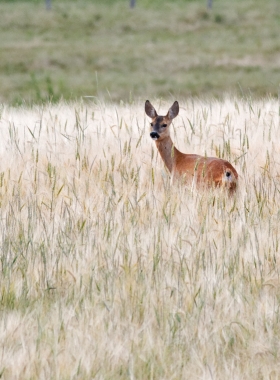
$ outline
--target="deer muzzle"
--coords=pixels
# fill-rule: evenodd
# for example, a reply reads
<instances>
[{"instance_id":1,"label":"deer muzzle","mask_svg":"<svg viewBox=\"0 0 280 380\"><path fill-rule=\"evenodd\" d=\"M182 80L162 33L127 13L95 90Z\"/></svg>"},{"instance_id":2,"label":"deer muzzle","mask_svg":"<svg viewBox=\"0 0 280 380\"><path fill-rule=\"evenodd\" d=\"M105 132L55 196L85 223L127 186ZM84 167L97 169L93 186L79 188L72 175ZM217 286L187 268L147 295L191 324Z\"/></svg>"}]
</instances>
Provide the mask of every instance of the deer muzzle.
<instances>
[{"instance_id":1,"label":"deer muzzle","mask_svg":"<svg viewBox=\"0 0 280 380\"><path fill-rule=\"evenodd\" d=\"M159 135L157 132L152 132L151 131L150 136L153 140L155 140L159 139L160 136Z\"/></svg>"}]
</instances>

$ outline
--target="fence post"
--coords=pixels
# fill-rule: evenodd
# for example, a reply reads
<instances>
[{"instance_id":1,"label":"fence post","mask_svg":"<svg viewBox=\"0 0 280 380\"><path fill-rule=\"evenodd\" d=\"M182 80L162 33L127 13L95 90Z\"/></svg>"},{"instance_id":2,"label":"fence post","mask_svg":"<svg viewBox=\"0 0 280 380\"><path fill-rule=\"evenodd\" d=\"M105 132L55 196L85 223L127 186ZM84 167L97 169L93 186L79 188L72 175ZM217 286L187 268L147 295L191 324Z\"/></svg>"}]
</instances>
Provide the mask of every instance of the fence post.
<instances>
[{"instance_id":1,"label":"fence post","mask_svg":"<svg viewBox=\"0 0 280 380\"><path fill-rule=\"evenodd\" d=\"M136 0L130 0L130 8L134 8L135 6Z\"/></svg>"},{"instance_id":2,"label":"fence post","mask_svg":"<svg viewBox=\"0 0 280 380\"><path fill-rule=\"evenodd\" d=\"M207 0L207 7L208 9L212 9L212 0Z\"/></svg>"},{"instance_id":3,"label":"fence post","mask_svg":"<svg viewBox=\"0 0 280 380\"><path fill-rule=\"evenodd\" d=\"M45 0L46 8L47 10L51 10L51 0Z\"/></svg>"}]
</instances>

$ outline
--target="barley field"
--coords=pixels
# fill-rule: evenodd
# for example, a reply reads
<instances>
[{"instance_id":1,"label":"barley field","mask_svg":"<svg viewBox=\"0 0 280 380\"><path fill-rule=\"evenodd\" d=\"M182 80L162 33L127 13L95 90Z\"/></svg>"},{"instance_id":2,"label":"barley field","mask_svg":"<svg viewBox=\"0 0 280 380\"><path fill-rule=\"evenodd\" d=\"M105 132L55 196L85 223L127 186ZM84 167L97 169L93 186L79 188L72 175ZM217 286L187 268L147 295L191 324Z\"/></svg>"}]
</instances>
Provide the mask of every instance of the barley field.
<instances>
[{"instance_id":1,"label":"barley field","mask_svg":"<svg viewBox=\"0 0 280 380\"><path fill-rule=\"evenodd\" d=\"M222 157L233 163L240 175L239 191L232 199L219 191L203 191L176 183L171 188L168 175L149 135L149 121L144 112L144 102L112 104L96 98L71 103L63 102L30 107L2 105L0 124L1 141L0 200L1 245L0 308L0 378L7 379L280 379L279 277L280 163L279 139L280 131L278 102L271 98L258 100L227 98L223 100L180 99L180 115L174 120L172 134L177 147L183 151ZM165 113L174 100L150 99L161 114Z\"/></svg>"}]
</instances>

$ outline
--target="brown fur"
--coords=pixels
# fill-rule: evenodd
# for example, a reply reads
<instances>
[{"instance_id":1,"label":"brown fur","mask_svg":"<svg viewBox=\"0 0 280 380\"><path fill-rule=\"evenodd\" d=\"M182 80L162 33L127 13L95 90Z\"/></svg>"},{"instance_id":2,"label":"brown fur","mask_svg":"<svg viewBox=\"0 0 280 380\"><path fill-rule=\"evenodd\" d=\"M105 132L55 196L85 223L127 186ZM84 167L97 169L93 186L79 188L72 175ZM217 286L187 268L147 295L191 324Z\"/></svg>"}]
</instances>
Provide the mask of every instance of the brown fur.
<instances>
[{"instance_id":1,"label":"brown fur","mask_svg":"<svg viewBox=\"0 0 280 380\"><path fill-rule=\"evenodd\" d=\"M156 111L150 102L147 100L145 104L145 110L147 115L152 119L151 126L151 137L155 139L156 145L161 156L173 179L173 178L185 176L187 181L195 181L198 185L203 185L219 187L226 187L230 193L236 190L238 179L238 174L235 169L228 161L214 157L205 157L194 154L185 154L179 151L174 145L170 137L170 125L172 121L179 113L179 103L176 101L169 110L166 116L158 116Z\"/></svg>"}]
</instances>

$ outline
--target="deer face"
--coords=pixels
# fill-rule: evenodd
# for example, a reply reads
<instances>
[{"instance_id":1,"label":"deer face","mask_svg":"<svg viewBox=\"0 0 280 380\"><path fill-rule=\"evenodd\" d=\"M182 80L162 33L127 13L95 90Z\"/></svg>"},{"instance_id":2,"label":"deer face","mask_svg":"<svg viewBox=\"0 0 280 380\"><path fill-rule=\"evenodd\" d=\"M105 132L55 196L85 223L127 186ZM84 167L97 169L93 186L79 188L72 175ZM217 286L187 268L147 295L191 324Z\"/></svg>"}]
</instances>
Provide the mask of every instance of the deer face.
<instances>
[{"instance_id":1,"label":"deer face","mask_svg":"<svg viewBox=\"0 0 280 380\"><path fill-rule=\"evenodd\" d=\"M173 118L174 118L178 115L179 111L179 105L177 101L175 101L171 108L169 110L166 116L158 116L158 115L155 109L149 101L147 100L145 104L145 110L146 114L152 119L150 126L151 125L150 137L154 140L162 140L167 137L168 137L170 133L169 131L169 127L171 123Z\"/></svg>"},{"instance_id":2,"label":"deer face","mask_svg":"<svg viewBox=\"0 0 280 380\"><path fill-rule=\"evenodd\" d=\"M169 131L170 121L166 117L158 116L157 117L153 119L150 125L151 127L150 133L150 137L154 140L157 140L162 139L168 136L169 136Z\"/></svg>"}]
</instances>

